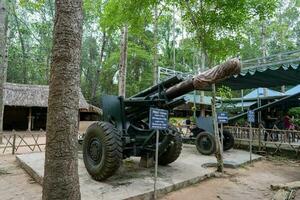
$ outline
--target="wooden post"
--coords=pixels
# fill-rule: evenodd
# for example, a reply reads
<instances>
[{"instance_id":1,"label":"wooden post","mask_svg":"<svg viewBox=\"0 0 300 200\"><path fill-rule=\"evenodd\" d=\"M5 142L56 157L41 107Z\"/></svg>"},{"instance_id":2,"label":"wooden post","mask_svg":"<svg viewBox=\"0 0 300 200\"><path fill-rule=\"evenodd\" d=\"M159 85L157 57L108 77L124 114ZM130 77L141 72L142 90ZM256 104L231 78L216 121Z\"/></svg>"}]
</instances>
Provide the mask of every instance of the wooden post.
<instances>
[{"instance_id":1,"label":"wooden post","mask_svg":"<svg viewBox=\"0 0 300 200\"><path fill-rule=\"evenodd\" d=\"M16 134L13 130L13 138L12 149L12 153L14 156L15 152L15 146L16 138Z\"/></svg>"},{"instance_id":2,"label":"wooden post","mask_svg":"<svg viewBox=\"0 0 300 200\"><path fill-rule=\"evenodd\" d=\"M224 169L223 160L223 156L221 151L221 147L219 133L217 120L216 107L216 89L215 84L212 84L212 106L211 104L212 109L212 113L214 128L214 132L216 145L216 149L215 156L217 160L217 171L223 173Z\"/></svg>"},{"instance_id":3,"label":"wooden post","mask_svg":"<svg viewBox=\"0 0 300 200\"><path fill-rule=\"evenodd\" d=\"M205 117L205 106L206 105L202 104L200 106L200 116Z\"/></svg>"},{"instance_id":4,"label":"wooden post","mask_svg":"<svg viewBox=\"0 0 300 200\"><path fill-rule=\"evenodd\" d=\"M196 105L196 90L194 90L193 95L194 98L193 103L194 110L193 111L193 115L195 121L196 119L196 110L197 112ZM201 105L201 104L200 103L200 105Z\"/></svg>"},{"instance_id":5,"label":"wooden post","mask_svg":"<svg viewBox=\"0 0 300 200\"><path fill-rule=\"evenodd\" d=\"M28 129L26 130L31 131L32 115L32 111L31 107L29 107L29 111L28 120Z\"/></svg>"}]
</instances>

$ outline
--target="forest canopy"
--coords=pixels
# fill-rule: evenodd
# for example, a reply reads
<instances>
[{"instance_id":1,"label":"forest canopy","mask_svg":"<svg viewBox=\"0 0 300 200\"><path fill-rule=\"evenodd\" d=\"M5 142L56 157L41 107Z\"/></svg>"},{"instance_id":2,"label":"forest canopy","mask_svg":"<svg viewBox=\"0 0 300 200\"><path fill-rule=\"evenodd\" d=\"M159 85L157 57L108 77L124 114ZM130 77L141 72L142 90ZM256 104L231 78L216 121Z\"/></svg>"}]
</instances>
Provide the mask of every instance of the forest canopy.
<instances>
[{"instance_id":1,"label":"forest canopy","mask_svg":"<svg viewBox=\"0 0 300 200\"><path fill-rule=\"evenodd\" d=\"M243 0L239 1L227 0L218 0L214 1L206 0L165 0L161 1L155 0L142 1L138 0L84 0L84 19L82 51L80 68L81 88L84 95L89 102L98 105L100 96L104 94L117 94L118 90L117 80L120 56L120 40L122 27L128 27L126 91L126 96L130 96L152 85L155 78L155 67L160 66L187 72L195 72L215 65L231 57L239 56L242 60L269 55L290 50L299 49L300 43L300 22L299 18L300 10L300 0ZM53 19L55 12L53 0L12 0L7 3L8 13L8 67L7 82L31 84L48 84L51 58Z\"/></svg>"}]
</instances>

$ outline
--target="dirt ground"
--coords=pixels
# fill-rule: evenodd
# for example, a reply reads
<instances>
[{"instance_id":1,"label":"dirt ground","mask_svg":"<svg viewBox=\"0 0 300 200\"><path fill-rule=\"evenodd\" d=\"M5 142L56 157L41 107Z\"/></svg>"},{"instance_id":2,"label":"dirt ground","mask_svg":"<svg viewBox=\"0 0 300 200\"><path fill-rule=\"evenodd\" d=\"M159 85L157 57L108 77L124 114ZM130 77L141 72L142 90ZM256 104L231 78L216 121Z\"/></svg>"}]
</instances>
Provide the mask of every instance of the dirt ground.
<instances>
[{"instance_id":1,"label":"dirt ground","mask_svg":"<svg viewBox=\"0 0 300 200\"><path fill-rule=\"evenodd\" d=\"M0 199L3 200L40 200L42 192L42 187L38 184L22 169L18 165L16 161L15 156L11 155L0 155Z\"/></svg>"},{"instance_id":2,"label":"dirt ground","mask_svg":"<svg viewBox=\"0 0 300 200\"><path fill-rule=\"evenodd\" d=\"M175 200L179 199L190 200L197 200L201 199L210 200L254 200L252 199L262 200L271 199L274 192L269 189L271 183L283 183L300 180L300 161L292 161L273 159L260 161L251 166L247 165L238 169L234 169L226 170L226 178L213 178L200 183L171 193L160 199L165 200ZM42 187L36 183L18 166L14 156L10 155L0 155L0 200L36 200L41 199ZM300 200L300 193L298 190L296 199Z\"/></svg>"},{"instance_id":3,"label":"dirt ground","mask_svg":"<svg viewBox=\"0 0 300 200\"><path fill-rule=\"evenodd\" d=\"M270 190L270 184L285 183L300 180L300 161L277 160L279 158L273 158L254 163L252 166L247 165L238 169L226 169L225 178L213 178L189 187L170 193L162 198L160 200L197 200L201 199L210 200L265 200L271 199L275 192ZM295 199L300 200L300 191L297 191Z\"/></svg>"}]
</instances>

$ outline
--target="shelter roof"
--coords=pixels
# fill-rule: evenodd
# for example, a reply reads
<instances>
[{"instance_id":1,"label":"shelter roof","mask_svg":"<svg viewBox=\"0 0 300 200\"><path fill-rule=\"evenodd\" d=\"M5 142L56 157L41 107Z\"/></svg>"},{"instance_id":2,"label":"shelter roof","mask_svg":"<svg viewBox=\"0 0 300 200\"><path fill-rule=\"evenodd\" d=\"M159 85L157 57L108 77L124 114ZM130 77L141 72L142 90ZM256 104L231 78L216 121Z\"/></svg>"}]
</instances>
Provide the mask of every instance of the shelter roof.
<instances>
[{"instance_id":1,"label":"shelter roof","mask_svg":"<svg viewBox=\"0 0 300 200\"><path fill-rule=\"evenodd\" d=\"M35 107L47 107L48 105L49 86L47 85L30 85L24 84L8 83L4 83L4 105L13 106ZM80 109L88 109L89 105L86 101L81 91L80 92L80 96L79 105Z\"/></svg>"},{"instance_id":2,"label":"shelter roof","mask_svg":"<svg viewBox=\"0 0 300 200\"><path fill-rule=\"evenodd\" d=\"M265 88L257 88L251 91L251 92L244 96L244 99L255 98L257 98L259 94L259 97L269 97L283 96L285 94L271 89Z\"/></svg>"},{"instance_id":3,"label":"shelter roof","mask_svg":"<svg viewBox=\"0 0 300 200\"><path fill-rule=\"evenodd\" d=\"M229 87L233 90L248 89L252 88L265 87L273 87L285 85L295 85L300 84L300 62L283 64L271 65L262 65L255 67L251 67L243 69L242 70L239 75L236 75L229 78L218 83L217 82L217 86L225 85Z\"/></svg>"},{"instance_id":4,"label":"shelter roof","mask_svg":"<svg viewBox=\"0 0 300 200\"><path fill-rule=\"evenodd\" d=\"M286 95L292 95L300 92L300 85L298 85L290 89L285 92Z\"/></svg>"}]
</instances>

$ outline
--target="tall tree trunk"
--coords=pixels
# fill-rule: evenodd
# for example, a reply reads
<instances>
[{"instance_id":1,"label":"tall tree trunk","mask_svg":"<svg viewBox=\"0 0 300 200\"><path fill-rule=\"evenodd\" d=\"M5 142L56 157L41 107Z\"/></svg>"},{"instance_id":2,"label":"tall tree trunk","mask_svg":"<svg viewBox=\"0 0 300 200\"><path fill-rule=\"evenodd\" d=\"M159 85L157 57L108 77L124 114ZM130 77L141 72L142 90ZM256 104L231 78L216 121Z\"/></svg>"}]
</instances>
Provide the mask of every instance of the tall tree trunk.
<instances>
[{"instance_id":1,"label":"tall tree trunk","mask_svg":"<svg viewBox=\"0 0 300 200\"><path fill-rule=\"evenodd\" d=\"M268 56L267 55L267 51L266 40L266 29L265 31L266 27L265 20L262 20L261 23L261 44L262 56L264 57ZM264 64L266 62L265 58L263 60Z\"/></svg>"},{"instance_id":2,"label":"tall tree trunk","mask_svg":"<svg viewBox=\"0 0 300 200\"><path fill-rule=\"evenodd\" d=\"M95 98L96 96L96 92L99 84L99 80L102 66L104 54L105 46L106 48L107 38L106 33L104 30L102 40L102 44L99 57L99 65L96 72L95 77L95 81L93 82L92 89L92 93L91 98L94 103L98 102L97 101Z\"/></svg>"},{"instance_id":3,"label":"tall tree trunk","mask_svg":"<svg viewBox=\"0 0 300 200\"><path fill-rule=\"evenodd\" d=\"M200 91L200 100L201 98L200 106L201 104L200 112L200 116L205 117L205 110L204 101L205 95L204 91ZM204 53L204 52L201 51L201 67L200 71L203 72L205 71L205 62L206 58L205 60L206 57Z\"/></svg>"},{"instance_id":4,"label":"tall tree trunk","mask_svg":"<svg viewBox=\"0 0 300 200\"><path fill-rule=\"evenodd\" d=\"M222 147L220 141L218 125L217 119L216 104L216 88L214 83L212 86L212 100L211 105L213 121L214 128L214 132L216 147L215 156L217 160L217 171L223 173L224 168L223 157L223 150L220 149L224 147Z\"/></svg>"},{"instance_id":5,"label":"tall tree trunk","mask_svg":"<svg viewBox=\"0 0 300 200\"><path fill-rule=\"evenodd\" d=\"M119 73L119 92L119 96L121 96L125 97L126 91L126 80L127 56L127 52L128 34L128 29L127 25L125 25L122 30L121 35L120 54Z\"/></svg>"},{"instance_id":6,"label":"tall tree trunk","mask_svg":"<svg viewBox=\"0 0 300 200\"><path fill-rule=\"evenodd\" d=\"M19 21L18 16L17 18L16 9L14 5L13 12L13 13L15 20L18 32L19 38L20 43L22 52L22 61L23 77L23 82L25 85L28 81L27 79L28 73L28 68L26 62L26 54L25 45L22 33L21 32Z\"/></svg>"},{"instance_id":7,"label":"tall tree trunk","mask_svg":"<svg viewBox=\"0 0 300 200\"><path fill-rule=\"evenodd\" d=\"M50 62L51 57L50 52L48 55L47 53L46 62L46 68L45 75L46 83L49 84L49 80L50 82L49 77Z\"/></svg>"},{"instance_id":8,"label":"tall tree trunk","mask_svg":"<svg viewBox=\"0 0 300 200\"><path fill-rule=\"evenodd\" d=\"M154 12L154 24L153 37L154 41L153 54L153 85L155 85L157 84L159 80L158 79L158 40L157 36L158 28L158 12L157 5L155 5Z\"/></svg>"},{"instance_id":9,"label":"tall tree trunk","mask_svg":"<svg viewBox=\"0 0 300 200\"><path fill-rule=\"evenodd\" d=\"M176 50L175 45L176 41L175 30L175 25L176 21L175 16L176 8L174 3L173 5L173 15L172 22L173 20L172 30L173 42L172 40L173 52L173 57L172 55L173 61L173 69L176 70Z\"/></svg>"},{"instance_id":10,"label":"tall tree trunk","mask_svg":"<svg viewBox=\"0 0 300 200\"><path fill-rule=\"evenodd\" d=\"M7 62L7 15L6 4L6 0L0 0L0 145L2 142L3 122L4 106L4 83L6 82Z\"/></svg>"},{"instance_id":11,"label":"tall tree trunk","mask_svg":"<svg viewBox=\"0 0 300 200\"><path fill-rule=\"evenodd\" d=\"M43 193L43 200L64 199L76 200L81 198L79 185L78 168L77 138L78 130L79 91L80 81L79 75L80 73L80 61L82 34L82 23L83 19L82 8L82 0L62 1L56 0L55 5L55 14L53 36L52 58L51 63L50 79L48 104L47 125L46 147L44 172Z\"/></svg>"}]
</instances>

